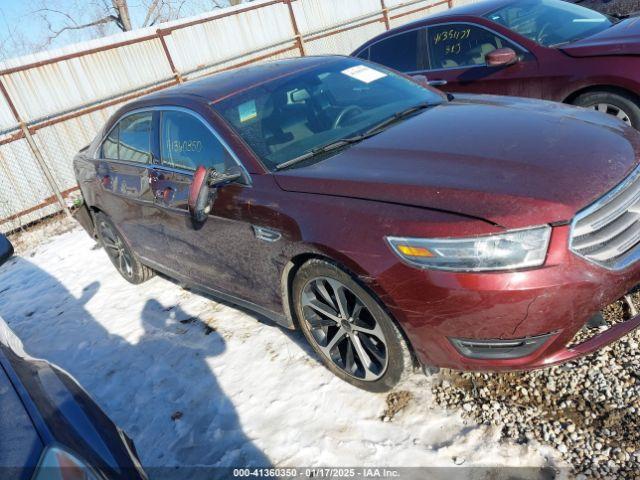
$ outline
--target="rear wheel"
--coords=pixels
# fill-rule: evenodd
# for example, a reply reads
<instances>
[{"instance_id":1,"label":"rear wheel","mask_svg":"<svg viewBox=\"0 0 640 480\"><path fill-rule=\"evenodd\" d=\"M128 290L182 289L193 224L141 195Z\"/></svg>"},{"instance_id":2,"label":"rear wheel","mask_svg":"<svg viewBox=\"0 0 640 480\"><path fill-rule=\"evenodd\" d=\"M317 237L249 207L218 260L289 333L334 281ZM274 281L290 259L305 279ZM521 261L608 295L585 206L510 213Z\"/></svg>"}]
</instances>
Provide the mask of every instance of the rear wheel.
<instances>
[{"instance_id":1,"label":"rear wheel","mask_svg":"<svg viewBox=\"0 0 640 480\"><path fill-rule=\"evenodd\" d=\"M412 368L411 356L403 337L398 328L377 301L346 272L328 261L313 259L301 266L293 282L293 292L294 304L301 329L310 344L327 368L340 378L362 389L378 392L388 391L398 383L405 373L410 373Z\"/></svg>"},{"instance_id":2,"label":"rear wheel","mask_svg":"<svg viewBox=\"0 0 640 480\"><path fill-rule=\"evenodd\" d=\"M573 102L574 105L580 106L591 109L617 117L626 124L632 126L637 129L640 129L640 99L624 92L592 91L579 95Z\"/></svg>"},{"instance_id":3,"label":"rear wheel","mask_svg":"<svg viewBox=\"0 0 640 480\"><path fill-rule=\"evenodd\" d=\"M133 284L139 284L145 282L154 275L153 271L144 265L139 261L113 223L105 214L99 212L95 214L95 221L98 238L105 250L111 261L123 278Z\"/></svg>"}]
</instances>

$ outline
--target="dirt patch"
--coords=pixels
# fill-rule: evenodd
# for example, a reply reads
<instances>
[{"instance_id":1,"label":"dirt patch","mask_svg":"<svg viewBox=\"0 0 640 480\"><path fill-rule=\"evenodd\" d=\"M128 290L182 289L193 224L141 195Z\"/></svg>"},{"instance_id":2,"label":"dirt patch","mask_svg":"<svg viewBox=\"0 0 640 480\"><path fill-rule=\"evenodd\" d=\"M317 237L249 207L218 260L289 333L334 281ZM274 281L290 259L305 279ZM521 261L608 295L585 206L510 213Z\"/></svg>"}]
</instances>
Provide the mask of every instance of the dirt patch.
<instances>
[{"instance_id":1,"label":"dirt patch","mask_svg":"<svg viewBox=\"0 0 640 480\"><path fill-rule=\"evenodd\" d=\"M47 243L51 238L68 232L79 226L77 222L61 213L47 218L35 223L24 229L11 233L8 237L14 247L16 254L24 256L34 250L41 245Z\"/></svg>"},{"instance_id":2,"label":"dirt patch","mask_svg":"<svg viewBox=\"0 0 640 480\"><path fill-rule=\"evenodd\" d=\"M382 421L390 421L400 412L408 406L413 398L412 392L406 391L395 391L387 394L386 403L387 407L381 418Z\"/></svg>"}]
</instances>

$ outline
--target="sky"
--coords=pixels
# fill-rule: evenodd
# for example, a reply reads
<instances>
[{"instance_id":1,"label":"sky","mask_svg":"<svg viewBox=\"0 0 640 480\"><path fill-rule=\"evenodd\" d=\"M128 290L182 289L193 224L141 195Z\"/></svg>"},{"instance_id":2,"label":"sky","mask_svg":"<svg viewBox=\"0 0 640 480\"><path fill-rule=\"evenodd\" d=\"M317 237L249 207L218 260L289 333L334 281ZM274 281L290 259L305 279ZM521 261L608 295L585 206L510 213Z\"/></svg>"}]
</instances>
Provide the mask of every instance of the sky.
<instances>
[{"instance_id":1,"label":"sky","mask_svg":"<svg viewBox=\"0 0 640 480\"><path fill-rule=\"evenodd\" d=\"M69 30L52 39L51 31L57 31L69 23L65 13L80 25L104 16L99 5L106 0L0 0L0 59L16 57L37 51L50 49L108 34L116 33L120 31L112 24L101 29ZM216 4L225 5L227 0L187 0L183 2L176 0L175 4L184 3L180 16L184 17L214 9ZM144 22L148 0L128 0L133 24L140 25ZM37 12L44 7L60 12L50 12L46 15L47 19L42 18L45 14Z\"/></svg>"}]
</instances>

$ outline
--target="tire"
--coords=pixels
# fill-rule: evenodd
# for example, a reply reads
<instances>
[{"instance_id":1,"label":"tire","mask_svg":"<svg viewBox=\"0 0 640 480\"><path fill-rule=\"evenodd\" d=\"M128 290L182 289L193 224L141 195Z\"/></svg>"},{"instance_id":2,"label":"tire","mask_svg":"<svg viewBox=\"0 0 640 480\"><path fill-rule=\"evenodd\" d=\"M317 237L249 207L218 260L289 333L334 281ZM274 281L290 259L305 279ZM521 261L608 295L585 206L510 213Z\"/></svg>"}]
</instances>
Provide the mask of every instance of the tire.
<instances>
[{"instance_id":1,"label":"tire","mask_svg":"<svg viewBox=\"0 0 640 480\"><path fill-rule=\"evenodd\" d=\"M598 91L592 91L580 95L573 100L574 105L597 110L616 116L635 128L640 130L640 98L630 94L622 92Z\"/></svg>"},{"instance_id":2,"label":"tire","mask_svg":"<svg viewBox=\"0 0 640 480\"><path fill-rule=\"evenodd\" d=\"M101 212L97 212L94 217L98 239L113 264L124 279L133 284L140 284L148 280L154 276L154 272L140 262L120 233L108 216Z\"/></svg>"},{"instance_id":3,"label":"tire","mask_svg":"<svg viewBox=\"0 0 640 480\"><path fill-rule=\"evenodd\" d=\"M341 379L359 388L374 392L387 392L414 370L411 354L401 332L390 317L372 295L367 291L349 274L331 262L320 259L312 259L302 265L296 273L292 287L293 302L299 325L306 339L327 368ZM339 297L343 302L336 303ZM365 369L365 363L370 367Z\"/></svg>"}]
</instances>

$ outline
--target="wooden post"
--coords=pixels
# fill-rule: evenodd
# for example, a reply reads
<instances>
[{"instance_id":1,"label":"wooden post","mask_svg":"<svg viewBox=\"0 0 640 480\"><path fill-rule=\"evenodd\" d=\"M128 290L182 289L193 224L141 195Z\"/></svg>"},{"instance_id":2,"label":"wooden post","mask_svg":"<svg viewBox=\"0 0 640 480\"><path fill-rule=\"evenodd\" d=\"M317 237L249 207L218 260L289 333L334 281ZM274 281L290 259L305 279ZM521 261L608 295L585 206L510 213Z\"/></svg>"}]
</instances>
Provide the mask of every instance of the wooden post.
<instances>
[{"instance_id":1,"label":"wooden post","mask_svg":"<svg viewBox=\"0 0 640 480\"><path fill-rule=\"evenodd\" d=\"M382 9L382 13L385 26L386 30L390 30L390 23L388 11L388 8L386 7L385 0L380 0Z\"/></svg>"},{"instance_id":2,"label":"wooden post","mask_svg":"<svg viewBox=\"0 0 640 480\"><path fill-rule=\"evenodd\" d=\"M162 30L158 29L156 32L161 43L164 52L170 67L174 76L179 83L183 83L184 80L180 73L176 68L167 45Z\"/></svg>"},{"instance_id":3,"label":"wooden post","mask_svg":"<svg viewBox=\"0 0 640 480\"><path fill-rule=\"evenodd\" d=\"M41 152L31 134L28 127L24 122L20 122L20 127L24 134L26 140L40 168L60 205L68 217L71 218L72 216L56 183L52 173L48 167Z\"/></svg>"},{"instance_id":4,"label":"wooden post","mask_svg":"<svg viewBox=\"0 0 640 480\"><path fill-rule=\"evenodd\" d=\"M16 121L19 125L36 160L48 184L66 215L71 218L71 214L57 185L54 178L43 157L41 152L32 136L28 127L19 114L2 81L0 79L0 92L7 103Z\"/></svg>"},{"instance_id":5,"label":"wooden post","mask_svg":"<svg viewBox=\"0 0 640 480\"><path fill-rule=\"evenodd\" d=\"M287 5L289 12L291 22L295 37L296 42L301 56L305 56L306 54L304 43L304 41L298 27L297 22L293 8L292 4L292 0L283 0Z\"/></svg>"}]
</instances>

